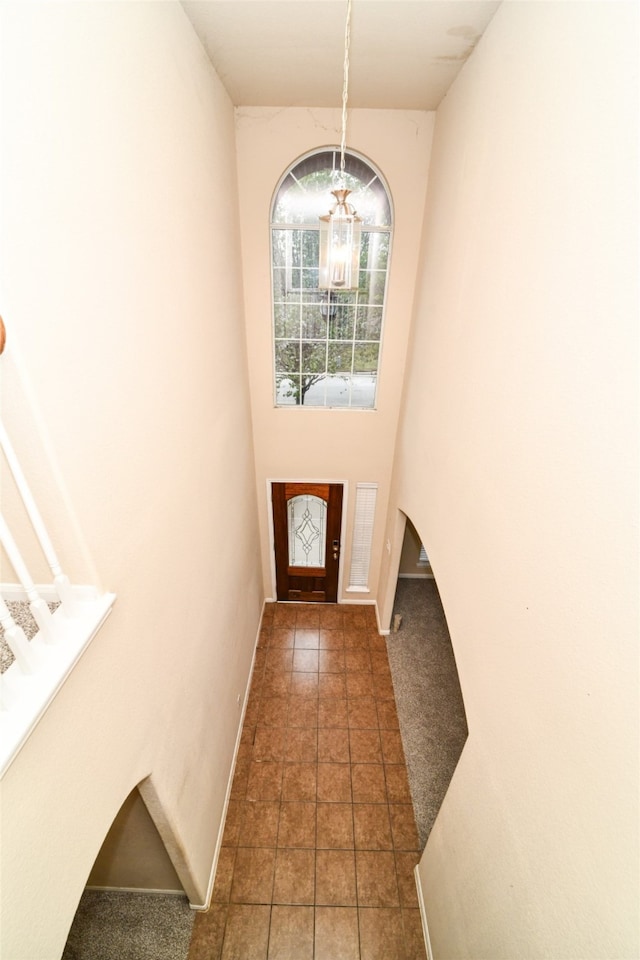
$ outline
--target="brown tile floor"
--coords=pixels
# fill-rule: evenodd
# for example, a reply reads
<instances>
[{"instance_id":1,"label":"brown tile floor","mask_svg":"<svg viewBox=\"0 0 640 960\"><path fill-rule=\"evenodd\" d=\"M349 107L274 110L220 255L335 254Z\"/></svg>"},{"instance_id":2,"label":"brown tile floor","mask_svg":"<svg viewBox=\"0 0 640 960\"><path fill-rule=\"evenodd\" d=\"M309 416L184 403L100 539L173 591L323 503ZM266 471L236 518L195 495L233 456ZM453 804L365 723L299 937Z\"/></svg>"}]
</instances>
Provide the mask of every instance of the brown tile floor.
<instances>
[{"instance_id":1,"label":"brown tile floor","mask_svg":"<svg viewBox=\"0 0 640 960\"><path fill-rule=\"evenodd\" d=\"M210 911L197 915L188 960L426 960L413 872L419 848L384 638L377 634L373 607L356 606L270 604L264 614Z\"/></svg>"}]
</instances>

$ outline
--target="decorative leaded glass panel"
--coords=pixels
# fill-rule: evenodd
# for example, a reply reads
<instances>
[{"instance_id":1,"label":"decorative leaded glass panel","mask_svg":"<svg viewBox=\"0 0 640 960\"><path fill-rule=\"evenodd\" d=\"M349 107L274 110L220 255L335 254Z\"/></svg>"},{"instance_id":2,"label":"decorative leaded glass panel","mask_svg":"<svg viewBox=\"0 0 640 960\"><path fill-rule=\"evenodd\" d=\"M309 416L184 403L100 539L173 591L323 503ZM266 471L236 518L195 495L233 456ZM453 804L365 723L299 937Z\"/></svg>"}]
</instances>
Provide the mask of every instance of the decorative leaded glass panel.
<instances>
[{"instance_id":1,"label":"decorative leaded glass panel","mask_svg":"<svg viewBox=\"0 0 640 960\"><path fill-rule=\"evenodd\" d=\"M325 501L313 495L306 494L292 498L287 504L288 522L289 566L324 568L326 552L326 521L327 505Z\"/></svg>"}]
</instances>

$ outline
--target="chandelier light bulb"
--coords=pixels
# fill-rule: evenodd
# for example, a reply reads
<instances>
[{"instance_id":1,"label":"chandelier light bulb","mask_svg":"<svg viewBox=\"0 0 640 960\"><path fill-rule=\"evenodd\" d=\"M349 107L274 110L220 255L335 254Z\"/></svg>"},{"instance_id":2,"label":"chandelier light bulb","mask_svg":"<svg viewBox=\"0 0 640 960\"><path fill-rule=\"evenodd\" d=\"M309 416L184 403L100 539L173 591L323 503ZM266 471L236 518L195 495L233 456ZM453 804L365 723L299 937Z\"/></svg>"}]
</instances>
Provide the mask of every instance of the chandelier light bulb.
<instances>
[{"instance_id":1,"label":"chandelier light bulb","mask_svg":"<svg viewBox=\"0 0 640 960\"><path fill-rule=\"evenodd\" d=\"M345 188L332 191L336 201L328 214L320 218L320 261L319 284L320 289L334 290L348 290L358 287L361 226L362 220L347 199L351 191Z\"/></svg>"}]
</instances>

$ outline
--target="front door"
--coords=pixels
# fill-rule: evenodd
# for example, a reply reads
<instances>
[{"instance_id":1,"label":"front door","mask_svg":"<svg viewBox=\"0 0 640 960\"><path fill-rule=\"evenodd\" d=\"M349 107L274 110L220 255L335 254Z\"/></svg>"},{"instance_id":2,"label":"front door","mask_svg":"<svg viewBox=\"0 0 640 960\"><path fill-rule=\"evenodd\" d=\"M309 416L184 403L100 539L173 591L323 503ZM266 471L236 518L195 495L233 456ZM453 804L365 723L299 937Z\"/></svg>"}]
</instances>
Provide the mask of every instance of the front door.
<instances>
[{"instance_id":1,"label":"front door","mask_svg":"<svg viewBox=\"0 0 640 960\"><path fill-rule=\"evenodd\" d=\"M286 601L337 602L343 488L342 484L302 483L272 483L272 494L276 572L277 599Z\"/></svg>"}]
</instances>

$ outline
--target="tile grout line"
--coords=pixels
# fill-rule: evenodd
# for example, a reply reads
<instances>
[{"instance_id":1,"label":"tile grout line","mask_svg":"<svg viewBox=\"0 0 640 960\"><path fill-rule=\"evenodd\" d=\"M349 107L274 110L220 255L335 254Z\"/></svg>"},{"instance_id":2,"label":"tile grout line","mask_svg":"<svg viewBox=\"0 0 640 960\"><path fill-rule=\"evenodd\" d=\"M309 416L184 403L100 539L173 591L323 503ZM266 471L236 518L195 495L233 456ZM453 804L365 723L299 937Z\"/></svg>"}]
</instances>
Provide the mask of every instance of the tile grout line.
<instances>
[{"instance_id":1,"label":"tile grout line","mask_svg":"<svg viewBox=\"0 0 640 960\"><path fill-rule=\"evenodd\" d=\"M275 843L274 870L271 880L271 895L268 948L272 932L273 911L275 891L277 854L279 847L282 807L287 802L284 798L285 775L288 764L292 765L296 762L304 763L304 760L296 761L292 760L293 753L289 751L291 731L308 729L304 724L300 728L291 726L293 704L289 698L300 694L293 694L293 672L312 673L317 677L316 690L314 697L318 711L321 699L332 699L320 697L320 678L323 673L320 669L320 637L318 637L318 667L314 671L294 671L295 656L292 652L289 674L288 689L288 700L285 717L280 719L286 723L277 783L279 787L278 824ZM353 833L353 861L355 873L355 903L358 950L361 955L361 910L366 909L366 905L361 904L361 896L357 880L358 849L356 840L355 799L353 788L353 773L356 762L354 758L352 731L368 729L350 723L349 705L350 701L360 699L357 695L349 696L347 680L349 672L370 672L373 681L373 665L369 658L369 670L358 671L357 658L353 657L351 662L356 661L354 667L348 668L347 663L345 637L345 629L343 624L342 634L343 670L345 685L345 702L347 710L347 725L345 729L347 741L351 814L351 825ZM380 702L389 700L372 683L372 701L375 706L376 726L379 754L379 761L363 760L362 765L380 766L384 787L384 800L380 805L385 808L389 827L392 859L394 871L396 908L401 922L404 937L405 924L404 913L406 908L402 905L400 897L396 843L393 833L391 814L391 801L388 780L388 764L384 754L381 721ZM319 836L318 814L320 801L318 775L321 760L319 754L320 743L319 738L319 715L316 713L316 722L312 726L315 737L315 765L316 769L314 815L314 859L315 867L313 879L313 954L315 954L317 895L317 859ZM261 648L266 651L262 666L252 683L251 693L257 700L251 740L251 749L255 747L257 731L260 725L260 707L263 700L269 699L264 690L264 681L267 674L268 653L273 636L272 631L276 628L272 625L268 630L269 636L261 635ZM238 828L236 851L241 838L242 823L246 815L246 808L242 807L242 821ZM240 802L246 805L249 782L248 777ZM385 849L373 846L370 852L380 852ZM295 625L288 628L294 630L293 650L297 649L295 643ZM276 730L278 726L264 725L264 729ZM367 654L371 652L370 642L366 644ZM296 658L303 662L312 658ZM372 800L371 806L377 806L378 802ZM298 649L309 649L303 644ZM309 629L308 623L300 629ZM234 855L234 870L237 861ZM322 627L313 627L319 631ZM368 847L362 847L366 853ZM375 647L376 652L381 652Z\"/></svg>"}]
</instances>

